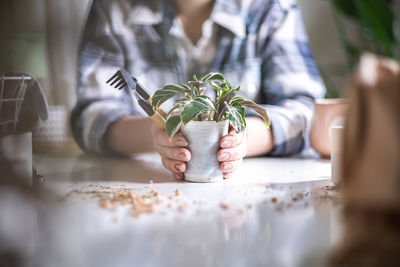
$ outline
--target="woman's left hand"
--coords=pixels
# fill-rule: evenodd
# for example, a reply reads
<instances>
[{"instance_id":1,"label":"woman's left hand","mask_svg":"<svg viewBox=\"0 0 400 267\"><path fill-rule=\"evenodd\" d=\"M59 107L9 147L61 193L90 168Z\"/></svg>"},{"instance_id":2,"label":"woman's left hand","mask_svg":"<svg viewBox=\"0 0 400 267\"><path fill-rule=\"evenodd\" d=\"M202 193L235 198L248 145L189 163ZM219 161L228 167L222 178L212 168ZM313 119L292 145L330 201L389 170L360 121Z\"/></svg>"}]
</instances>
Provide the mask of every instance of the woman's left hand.
<instances>
[{"instance_id":1,"label":"woman's left hand","mask_svg":"<svg viewBox=\"0 0 400 267\"><path fill-rule=\"evenodd\" d=\"M246 129L244 132L237 134L233 128L231 127L228 134L221 138L220 145L221 149L219 151L217 155L218 160L221 161L220 168L224 175L225 180L232 177L234 173L242 163L243 159L247 155L247 150Z\"/></svg>"}]
</instances>

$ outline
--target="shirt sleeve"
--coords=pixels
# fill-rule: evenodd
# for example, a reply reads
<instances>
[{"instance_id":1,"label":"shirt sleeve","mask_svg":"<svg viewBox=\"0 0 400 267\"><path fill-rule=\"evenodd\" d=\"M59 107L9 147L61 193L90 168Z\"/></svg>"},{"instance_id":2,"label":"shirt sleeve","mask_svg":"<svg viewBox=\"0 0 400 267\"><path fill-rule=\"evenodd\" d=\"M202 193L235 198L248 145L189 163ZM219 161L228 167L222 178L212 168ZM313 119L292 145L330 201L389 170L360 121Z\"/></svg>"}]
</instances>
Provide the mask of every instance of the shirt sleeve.
<instances>
[{"instance_id":1,"label":"shirt sleeve","mask_svg":"<svg viewBox=\"0 0 400 267\"><path fill-rule=\"evenodd\" d=\"M137 113L128 102L128 98L123 90L118 90L105 83L116 71L118 67L123 66L124 58L123 51L120 44L113 31L109 18L106 11L110 6L106 7L104 3L108 1L94 1L90 11L83 36L79 54L77 90L77 102L71 114L71 127L74 138L82 149L87 152L97 153L101 154L109 152L104 143L103 138L110 124L123 117Z\"/></svg>"},{"instance_id":2,"label":"shirt sleeve","mask_svg":"<svg viewBox=\"0 0 400 267\"><path fill-rule=\"evenodd\" d=\"M322 98L325 93L325 88L321 79L316 65L313 59L299 9L297 5L293 4L282 12L281 18L273 24L268 38L266 38L265 47L262 52L263 56L262 73L262 91L265 103L270 104L265 106L271 119L271 128L274 140L274 148L268 155L279 156L291 155L302 151L309 142L308 139L313 112L313 103L316 98Z\"/></svg>"}]
</instances>

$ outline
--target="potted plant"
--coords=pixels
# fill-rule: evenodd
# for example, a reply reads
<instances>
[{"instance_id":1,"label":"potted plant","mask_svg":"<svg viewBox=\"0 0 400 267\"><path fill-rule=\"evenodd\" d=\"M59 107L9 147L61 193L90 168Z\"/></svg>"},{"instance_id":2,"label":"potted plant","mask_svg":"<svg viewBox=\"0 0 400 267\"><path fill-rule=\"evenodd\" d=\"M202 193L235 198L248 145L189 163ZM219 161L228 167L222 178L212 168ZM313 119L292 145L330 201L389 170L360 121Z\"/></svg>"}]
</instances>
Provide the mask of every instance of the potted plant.
<instances>
[{"instance_id":1,"label":"potted plant","mask_svg":"<svg viewBox=\"0 0 400 267\"><path fill-rule=\"evenodd\" d=\"M222 137L228 133L229 124L234 128L237 133L243 132L246 126L245 113L245 108L252 108L265 122L269 127L270 121L265 109L252 101L248 100L236 95L241 86L233 88L221 73L212 73L206 74L199 79L194 74L193 79L186 84L168 84L154 93L151 102L153 109L155 110L166 101L174 97L178 97L173 106L167 114L165 127L167 135L171 138L180 131L185 137L189 144L188 148L191 152L192 156L185 173L185 180L196 182L211 182L223 180L223 175L219 168L219 163L217 159L217 154L219 147L219 142ZM216 92L216 100L214 101L208 96L204 94L206 90L207 85L211 86Z\"/></svg>"}]
</instances>

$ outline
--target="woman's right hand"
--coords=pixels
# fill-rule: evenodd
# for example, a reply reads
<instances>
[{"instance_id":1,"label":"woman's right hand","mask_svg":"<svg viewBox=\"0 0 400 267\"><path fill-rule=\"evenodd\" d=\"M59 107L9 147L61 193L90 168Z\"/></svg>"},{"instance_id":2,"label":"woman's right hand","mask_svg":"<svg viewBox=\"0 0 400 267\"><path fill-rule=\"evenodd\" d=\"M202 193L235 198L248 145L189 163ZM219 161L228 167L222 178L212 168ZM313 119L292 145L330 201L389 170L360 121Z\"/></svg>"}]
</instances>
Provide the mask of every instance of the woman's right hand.
<instances>
[{"instance_id":1,"label":"woman's right hand","mask_svg":"<svg viewBox=\"0 0 400 267\"><path fill-rule=\"evenodd\" d=\"M189 144L182 135L176 135L170 139L166 133L166 131L157 127L154 123L151 127L151 131L153 139L153 144L161 156L162 162L164 167L171 171L173 177L177 179L184 179L184 173L186 170L186 164L191 158L191 152L185 147Z\"/></svg>"}]
</instances>

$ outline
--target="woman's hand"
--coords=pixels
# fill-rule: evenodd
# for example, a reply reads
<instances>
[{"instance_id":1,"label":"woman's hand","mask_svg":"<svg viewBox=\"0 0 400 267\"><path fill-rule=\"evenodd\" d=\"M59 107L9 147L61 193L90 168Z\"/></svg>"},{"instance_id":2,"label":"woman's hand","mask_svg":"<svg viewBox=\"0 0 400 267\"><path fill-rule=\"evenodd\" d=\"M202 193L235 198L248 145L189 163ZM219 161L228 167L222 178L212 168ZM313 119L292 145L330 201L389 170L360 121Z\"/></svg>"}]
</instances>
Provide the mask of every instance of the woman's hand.
<instances>
[{"instance_id":1,"label":"woman's hand","mask_svg":"<svg viewBox=\"0 0 400 267\"><path fill-rule=\"evenodd\" d=\"M191 158L191 154L189 150L185 148L188 144L188 143L182 135L177 135L170 139L164 130L160 129L154 123L151 128L153 139L153 145L158 151L161 156L162 162L164 167L171 171L173 177L177 179L184 179L184 173L186 170L186 164Z\"/></svg>"},{"instance_id":2,"label":"woman's hand","mask_svg":"<svg viewBox=\"0 0 400 267\"><path fill-rule=\"evenodd\" d=\"M230 128L229 133L222 138L221 139L220 144L221 148L217 155L219 161L221 162L220 167L225 179L232 177L234 173L242 163L243 158L246 156L247 150L247 143L246 136L247 134L246 129L244 132L237 134L233 128Z\"/></svg>"}]
</instances>

